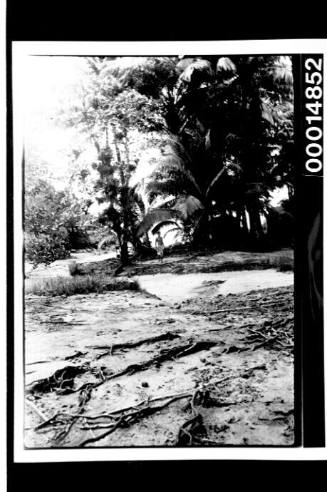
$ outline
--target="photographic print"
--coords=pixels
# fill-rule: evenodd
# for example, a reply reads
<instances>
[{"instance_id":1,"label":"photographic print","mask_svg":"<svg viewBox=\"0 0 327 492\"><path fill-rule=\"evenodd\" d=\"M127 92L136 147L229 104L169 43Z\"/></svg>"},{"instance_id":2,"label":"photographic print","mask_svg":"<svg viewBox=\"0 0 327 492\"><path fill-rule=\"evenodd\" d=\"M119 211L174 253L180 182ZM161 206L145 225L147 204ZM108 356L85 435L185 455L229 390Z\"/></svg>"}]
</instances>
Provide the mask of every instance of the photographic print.
<instances>
[{"instance_id":1,"label":"photographic print","mask_svg":"<svg viewBox=\"0 0 327 492\"><path fill-rule=\"evenodd\" d=\"M294 280L296 148L295 135L295 62L298 54L205 53L139 55L65 54L30 54L23 59L24 86L16 103L20 117L21 157L22 167L23 285L21 389L23 423L22 436L24 450L107 448L148 448L289 447L296 445L295 412ZM319 173L321 103L322 60L309 62L310 84L311 124L307 173Z\"/></svg>"}]
</instances>

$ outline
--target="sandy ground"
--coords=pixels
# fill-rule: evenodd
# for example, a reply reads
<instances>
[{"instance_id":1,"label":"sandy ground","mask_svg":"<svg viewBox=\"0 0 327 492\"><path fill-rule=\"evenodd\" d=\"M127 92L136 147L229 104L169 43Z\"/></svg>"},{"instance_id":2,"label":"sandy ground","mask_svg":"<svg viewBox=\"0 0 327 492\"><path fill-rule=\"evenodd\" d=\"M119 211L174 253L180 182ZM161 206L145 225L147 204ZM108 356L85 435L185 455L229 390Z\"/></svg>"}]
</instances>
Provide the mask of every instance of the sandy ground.
<instances>
[{"instance_id":1,"label":"sandy ground","mask_svg":"<svg viewBox=\"0 0 327 492\"><path fill-rule=\"evenodd\" d=\"M293 345L293 273L267 269L260 270L207 273L138 275L141 285L149 293L126 291L50 298L33 296L26 297L25 330L25 379L26 389L25 444L28 448L63 447L178 446L264 445L291 446L294 440Z\"/></svg>"},{"instance_id":2,"label":"sandy ground","mask_svg":"<svg viewBox=\"0 0 327 492\"><path fill-rule=\"evenodd\" d=\"M257 289L261 289L279 286L285 286L292 285L294 280L293 273L287 272L279 272L273 269L265 270L237 271L213 273L199 273L179 275L168 273L164 274L146 275L136 276L142 288L169 303L180 302L186 299L203 295L208 296L225 295L231 293L240 293Z\"/></svg>"},{"instance_id":3,"label":"sandy ground","mask_svg":"<svg viewBox=\"0 0 327 492\"><path fill-rule=\"evenodd\" d=\"M79 264L83 264L91 262L101 262L112 259L116 258L115 252L100 252L100 254L90 251L92 252L73 252L69 258L61 260L57 260L50 265L51 266L40 265L35 268L33 268L32 264L28 262L25 262L25 274L27 279L31 279L55 277L61 276L62 277L70 277L69 264L73 262L78 262Z\"/></svg>"}]
</instances>

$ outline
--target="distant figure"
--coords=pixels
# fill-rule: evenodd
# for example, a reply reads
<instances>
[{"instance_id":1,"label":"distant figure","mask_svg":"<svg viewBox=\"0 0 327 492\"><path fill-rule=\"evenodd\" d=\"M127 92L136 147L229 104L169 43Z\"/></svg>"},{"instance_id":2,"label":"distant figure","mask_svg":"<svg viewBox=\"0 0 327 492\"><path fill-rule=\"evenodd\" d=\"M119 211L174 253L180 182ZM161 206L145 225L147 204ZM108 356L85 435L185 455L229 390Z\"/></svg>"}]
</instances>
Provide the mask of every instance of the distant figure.
<instances>
[{"instance_id":1,"label":"distant figure","mask_svg":"<svg viewBox=\"0 0 327 492\"><path fill-rule=\"evenodd\" d=\"M162 261L164 252L164 245L162 237L160 234L160 231L158 231L157 236L155 242L155 246L157 253L157 254L160 259L160 261Z\"/></svg>"}]
</instances>

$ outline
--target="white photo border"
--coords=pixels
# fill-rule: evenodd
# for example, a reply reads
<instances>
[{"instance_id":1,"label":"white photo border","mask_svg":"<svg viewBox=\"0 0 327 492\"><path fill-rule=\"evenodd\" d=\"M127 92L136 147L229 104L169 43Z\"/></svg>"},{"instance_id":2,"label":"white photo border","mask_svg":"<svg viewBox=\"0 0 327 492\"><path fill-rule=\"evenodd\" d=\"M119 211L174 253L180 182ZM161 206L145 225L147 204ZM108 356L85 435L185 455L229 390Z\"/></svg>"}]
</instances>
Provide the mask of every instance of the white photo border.
<instances>
[{"instance_id":1,"label":"white photo border","mask_svg":"<svg viewBox=\"0 0 327 492\"><path fill-rule=\"evenodd\" d=\"M251 54L255 55L282 54L294 55L299 54L324 54L324 80L326 88L327 61L327 39L281 39L277 40L221 41L106 42L49 42L45 41L31 42L12 42L13 124L14 150L14 281L15 285L14 300L14 337L15 341L14 380L14 463L47 462L134 461L177 460L291 460L327 460L327 448L267 448L263 447L179 448L126 448L86 449L24 449L23 438L24 409L23 364L23 255L22 192L23 188L21 166L23 151L23 141L24 73L26 61L30 55L85 56L125 56L214 55ZM326 209L324 209L324 245L326 230ZM324 336L324 353L327 354L327 337ZM324 130L326 122L326 103L324 109ZM326 137L324 143L324 157L326 154ZM325 286L326 272L324 264L324 288ZM327 411L325 403L325 422L327 422ZM324 196L326 196L326 185L324 180ZM325 363L325 383L327 379L327 372ZM4 339L3 347L7 346Z\"/></svg>"}]
</instances>

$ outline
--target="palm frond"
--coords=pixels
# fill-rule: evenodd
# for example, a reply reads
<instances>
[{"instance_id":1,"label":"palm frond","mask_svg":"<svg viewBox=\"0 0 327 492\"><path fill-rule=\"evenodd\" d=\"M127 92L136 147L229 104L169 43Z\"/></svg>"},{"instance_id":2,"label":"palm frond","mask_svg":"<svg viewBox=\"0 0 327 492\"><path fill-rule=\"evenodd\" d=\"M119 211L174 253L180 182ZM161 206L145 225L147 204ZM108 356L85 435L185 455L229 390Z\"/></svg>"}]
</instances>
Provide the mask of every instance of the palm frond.
<instances>
[{"instance_id":1,"label":"palm frond","mask_svg":"<svg viewBox=\"0 0 327 492\"><path fill-rule=\"evenodd\" d=\"M154 226L151 232L154 234L160 230L162 228L170 225L174 226L165 233L164 236L165 237L169 232L177 230L181 232L183 230L181 226L180 227L176 221L168 220L170 221L163 221Z\"/></svg>"},{"instance_id":2,"label":"palm frond","mask_svg":"<svg viewBox=\"0 0 327 492\"><path fill-rule=\"evenodd\" d=\"M224 73L235 74L237 70L236 71L236 66L230 58L226 57L221 57L220 59L219 57L216 67L216 71L222 73Z\"/></svg>"},{"instance_id":3,"label":"palm frond","mask_svg":"<svg viewBox=\"0 0 327 492\"><path fill-rule=\"evenodd\" d=\"M206 132L205 139L205 148L206 150L210 149L211 145L211 129L210 129Z\"/></svg>"},{"instance_id":4,"label":"palm frond","mask_svg":"<svg viewBox=\"0 0 327 492\"><path fill-rule=\"evenodd\" d=\"M292 86L293 82L292 63L290 57L286 56L281 56L276 59L273 67L271 73L274 81L277 82L284 83L285 85Z\"/></svg>"},{"instance_id":5,"label":"palm frond","mask_svg":"<svg viewBox=\"0 0 327 492\"><path fill-rule=\"evenodd\" d=\"M185 71L187 67L195 62L196 62L196 58L182 58L176 65L176 72L180 74Z\"/></svg>"},{"instance_id":6,"label":"palm frond","mask_svg":"<svg viewBox=\"0 0 327 492\"><path fill-rule=\"evenodd\" d=\"M190 156L182 144L177 137L171 136L168 141L168 144L171 149L170 153L164 155L159 165L159 169L164 173L170 174L168 172L176 171L182 178L184 182L190 183L196 192L201 196L202 192L200 187L191 171L190 171L188 167L192 161Z\"/></svg>"},{"instance_id":7,"label":"palm frond","mask_svg":"<svg viewBox=\"0 0 327 492\"><path fill-rule=\"evenodd\" d=\"M183 229L180 226L176 225L176 227L174 227L168 230L163 234L163 238L165 238L168 234L175 233L175 238L177 234L181 234L183 233ZM165 225L167 225L166 223Z\"/></svg>"},{"instance_id":8,"label":"palm frond","mask_svg":"<svg viewBox=\"0 0 327 492\"><path fill-rule=\"evenodd\" d=\"M199 199L191 195L189 195L185 197L181 197L177 199L175 204L172 208L172 210L175 210L179 212L184 220L186 220L191 217L197 212L203 209L204 209L204 207L202 203L201 203Z\"/></svg>"},{"instance_id":9,"label":"palm frond","mask_svg":"<svg viewBox=\"0 0 327 492\"><path fill-rule=\"evenodd\" d=\"M196 60L196 61L188 65L179 78L183 81L189 83L194 82L199 79L204 77L205 78L212 77L213 71L210 62L207 60Z\"/></svg>"},{"instance_id":10,"label":"palm frond","mask_svg":"<svg viewBox=\"0 0 327 492\"><path fill-rule=\"evenodd\" d=\"M166 221L171 221L180 218L180 213L176 210L167 209L163 209L157 208L159 209L153 209L148 212L140 224L137 230L137 236L140 237L151 229L157 224Z\"/></svg>"},{"instance_id":11,"label":"palm frond","mask_svg":"<svg viewBox=\"0 0 327 492\"><path fill-rule=\"evenodd\" d=\"M226 166L223 166L215 176L212 180L207 188L206 193L206 197L208 197L210 193L224 172L225 170L226 172L227 168Z\"/></svg>"},{"instance_id":12,"label":"palm frond","mask_svg":"<svg viewBox=\"0 0 327 492\"><path fill-rule=\"evenodd\" d=\"M275 123L274 114L272 109L266 102L262 102L261 105L261 114L262 118L269 122L270 124L274 125Z\"/></svg>"}]
</instances>

